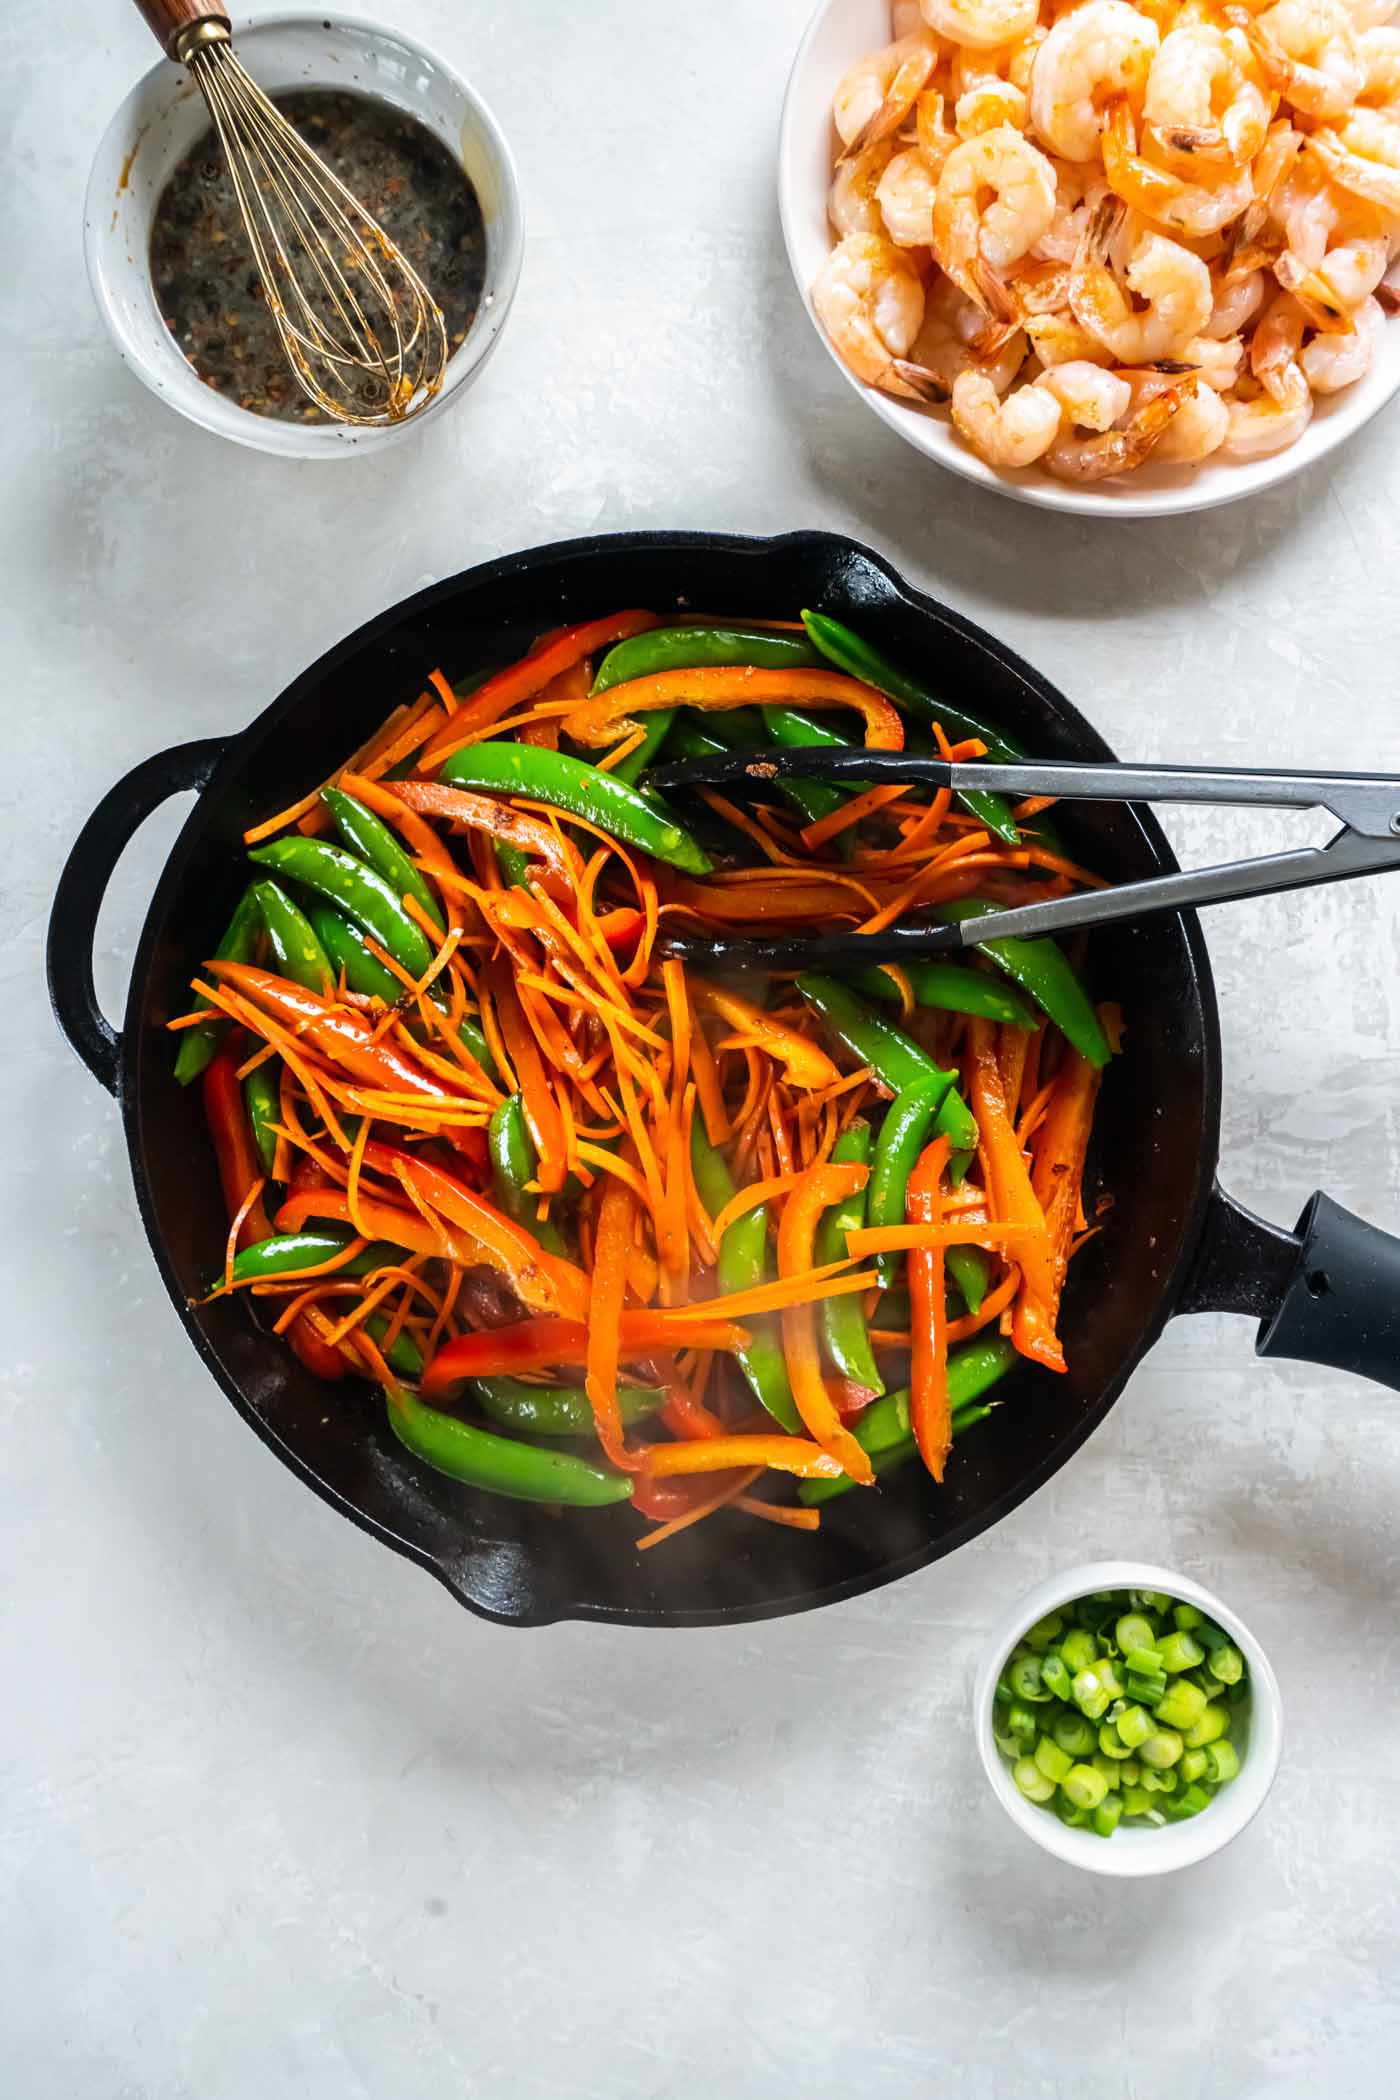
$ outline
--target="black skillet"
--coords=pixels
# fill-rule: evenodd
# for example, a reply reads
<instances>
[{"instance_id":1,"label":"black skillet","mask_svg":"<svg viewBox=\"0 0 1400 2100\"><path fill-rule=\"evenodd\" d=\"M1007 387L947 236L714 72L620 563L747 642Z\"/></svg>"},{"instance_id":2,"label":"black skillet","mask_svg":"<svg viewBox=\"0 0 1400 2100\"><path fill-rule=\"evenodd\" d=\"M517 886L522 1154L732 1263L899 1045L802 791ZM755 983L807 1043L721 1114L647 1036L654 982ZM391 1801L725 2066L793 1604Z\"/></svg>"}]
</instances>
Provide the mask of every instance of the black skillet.
<instances>
[{"instance_id":1,"label":"black skillet","mask_svg":"<svg viewBox=\"0 0 1400 2100\"><path fill-rule=\"evenodd\" d=\"M634 1552L638 1523L627 1510L566 1518L475 1495L419 1467L390 1437L377 1396L350 1385L328 1395L236 1302L189 1307L216 1267L227 1230L197 1095L174 1085L167 1017L183 1008L191 965L208 954L244 880L241 830L307 790L440 664L453 677L516 655L543 629L629 606L776 617L819 606L854 624L889 654L1000 725L1039 758L1109 759L1108 746L1059 694L1002 644L907 585L876 555L834 535L806 533L765 541L706 534L634 534L565 543L502 559L437 585L374 619L304 673L240 735L179 746L140 764L106 796L80 834L58 886L49 937L50 988L60 1024L74 1049L121 1105L138 1201L159 1270L195 1346L231 1400L269 1446L323 1498L435 1574L473 1611L504 1624L534 1625L568 1617L664 1626L746 1621L832 1603L913 1572L993 1525L1061 1467L1101 1420L1172 1315L1226 1309L1259 1319L1258 1350L1344 1367L1400 1387L1400 1244L1315 1196L1293 1235L1250 1216L1216 1187L1221 1075L1216 1004L1203 939L1193 914L1107 930L1094 941L1095 988L1122 1001L1129 1037L1104 1086L1092 1172L1115 1201L1105 1230L1076 1260L1065 1309L1069 1375L1018 1370L1000 1390L1005 1404L963 1441L941 1489L911 1466L879 1489L832 1505L817 1536L721 1517L646 1557ZM96 915L114 865L139 823L170 795L194 789L199 797L167 861L141 932L120 1036L96 1007L91 962ZM1062 815L1079 857L1119 881L1177 866L1150 811L1084 804Z\"/></svg>"}]
</instances>

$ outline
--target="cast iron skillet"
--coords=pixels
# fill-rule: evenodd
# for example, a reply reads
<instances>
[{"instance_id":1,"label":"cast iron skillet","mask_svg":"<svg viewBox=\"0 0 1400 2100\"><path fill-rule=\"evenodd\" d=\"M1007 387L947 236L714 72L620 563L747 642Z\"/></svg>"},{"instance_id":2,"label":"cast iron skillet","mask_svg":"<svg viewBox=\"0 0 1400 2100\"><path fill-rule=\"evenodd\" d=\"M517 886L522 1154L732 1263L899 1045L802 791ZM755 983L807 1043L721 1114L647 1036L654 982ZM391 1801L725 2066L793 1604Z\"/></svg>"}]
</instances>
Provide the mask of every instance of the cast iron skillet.
<instances>
[{"instance_id":1,"label":"cast iron skillet","mask_svg":"<svg viewBox=\"0 0 1400 2100\"><path fill-rule=\"evenodd\" d=\"M438 1576L471 1610L504 1624L533 1625L568 1617L667 1626L746 1621L832 1603L911 1573L993 1525L1060 1468L1102 1419L1171 1315L1217 1308L1256 1316L1259 1351L1333 1364L1400 1386L1400 1244L1315 1196L1294 1235L1249 1216L1215 1186L1221 1080L1216 1003L1196 918L1168 918L1100 935L1093 958L1097 988L1124 1004L1129 1042L1104 1085L1094 1172L1116 1199L1106 1229L1075 1262L1065 1313L1070 1374L1016 1371L997 1394L1006 1403L960 1445L941 1490L911 1466L874 1494L832 1504L816 1536L720 1517L649 1557L635 1554L636 1521L627 1510L567 1517L473 1495L417 1465L389 1435L377 1396L347 1383L333 1398L235 1302L190 1308L217 1266L227 1230L197 1094L175 1087L166 1018L184 1008L191 965L209 954L245 879L241 830L307 790L440 664L452 677L512 657L543 629L628 605L775 616L812 604L839 615L1043 756L1110 758L1096 732L1056 691L1000 643L907 585L873 553L836 536L802 533L766 542L708 534L637 534L561 543L497 561L435 586L373 620L317 662L239 736L187 744L148 759L111 790L82 830L58 886L49 939L50 987L59 1022L74 1049L121 1105L139 1206L167 1289L201 1357L262 1439L325 1500ZM172 793L199 792L158 884L140 939L120 1036L96 1008L90 954L100 900L120 852L143 819ZM1063 818L1081 859L1121 879L1177 866L1150 812L1081 805Z\"/></svg>"}]
</instances>

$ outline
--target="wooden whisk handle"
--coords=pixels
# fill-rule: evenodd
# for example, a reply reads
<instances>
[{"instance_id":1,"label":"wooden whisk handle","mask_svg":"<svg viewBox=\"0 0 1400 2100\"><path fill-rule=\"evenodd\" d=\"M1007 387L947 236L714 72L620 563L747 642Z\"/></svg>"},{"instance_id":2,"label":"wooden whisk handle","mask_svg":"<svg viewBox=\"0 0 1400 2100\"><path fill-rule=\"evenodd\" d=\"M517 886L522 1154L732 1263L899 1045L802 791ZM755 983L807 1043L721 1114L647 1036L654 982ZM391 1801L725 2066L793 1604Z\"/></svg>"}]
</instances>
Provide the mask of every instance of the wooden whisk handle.
<instances>
[{"instance_id":1,"label":"wooden whisk handle","mask_svg":"<svg viewBox=\"0 0 1400 2100\"><path fill-rule=\"evenodd\" d=\"M221 0L135 0L139 10L164 50L173 58L178 56L181 41L188 31L203 22L218 23L228 30L231 20Z\"/></svg>"}]
</instances>

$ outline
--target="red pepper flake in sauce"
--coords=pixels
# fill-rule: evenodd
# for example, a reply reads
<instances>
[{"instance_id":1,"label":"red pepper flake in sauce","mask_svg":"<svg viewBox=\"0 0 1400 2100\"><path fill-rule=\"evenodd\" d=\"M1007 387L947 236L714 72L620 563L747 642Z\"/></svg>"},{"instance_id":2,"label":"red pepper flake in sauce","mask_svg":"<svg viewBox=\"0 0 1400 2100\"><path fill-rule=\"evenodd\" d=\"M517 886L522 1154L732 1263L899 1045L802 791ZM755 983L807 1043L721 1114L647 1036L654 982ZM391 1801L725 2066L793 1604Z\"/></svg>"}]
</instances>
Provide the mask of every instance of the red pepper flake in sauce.
<instances>
[{"instance_id":1,"label":"red pepper flake in sauce","mask_svg":"<svg viewBox=\"0 0 1400 2100\"><path fill-rule=\"evenodd\" d=\"M180 161L158 200L151 236L150 267L157 303L173 338L201 380L247 411L284 420L316 424L330 421L304 394L290 368L262 292L222 150L211 128ZM463 344L480 302L485 278L486 242L482 212L474 188L447 146L417 119L375 99L346 91L308 88L274 96L277 106L377 221L416 269L443 311L450 356Z\"/></svg>"}]
</instances>

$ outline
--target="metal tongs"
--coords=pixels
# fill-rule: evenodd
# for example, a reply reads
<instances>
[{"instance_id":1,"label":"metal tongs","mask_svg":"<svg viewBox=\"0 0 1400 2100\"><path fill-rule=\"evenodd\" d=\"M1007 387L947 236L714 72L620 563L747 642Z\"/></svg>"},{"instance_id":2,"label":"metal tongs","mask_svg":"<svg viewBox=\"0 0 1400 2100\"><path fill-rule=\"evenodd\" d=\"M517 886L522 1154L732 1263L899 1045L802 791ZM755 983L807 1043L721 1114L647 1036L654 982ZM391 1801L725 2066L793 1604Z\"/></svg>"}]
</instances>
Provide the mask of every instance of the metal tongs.
<instances>
[{"instance_id":1,"label":"metal tongs","mask_svg":"<svg viewBox=\"0 0 1400 2100\"><path fill-rule=\"evenodd\" d=\"M879 933L836 932L809 939L758 940L672 935L660 944L664 952L698 966L793 970L819 966L827 969L945 955L1001 937L1055 935L1140 917L1321 884L1400 867L1400 776L1070 762L954 763L933 756L863 749L805 748L719 755L654 768L647 785L664 793L704 786L761 785L788 776L873 785L922 784L955 792L997 791L1070 800L1215 804L1327 810L1344 826L1327 844L1160 876L1006 909L954 925L920 920L894 925Z\"/></svg>"}]
</instances>

